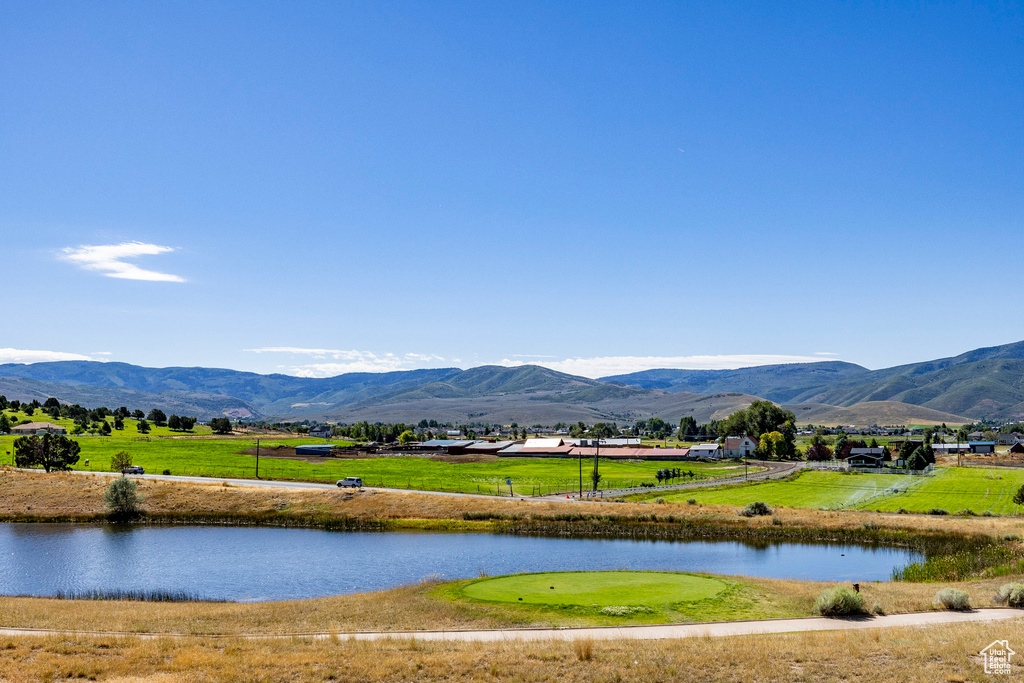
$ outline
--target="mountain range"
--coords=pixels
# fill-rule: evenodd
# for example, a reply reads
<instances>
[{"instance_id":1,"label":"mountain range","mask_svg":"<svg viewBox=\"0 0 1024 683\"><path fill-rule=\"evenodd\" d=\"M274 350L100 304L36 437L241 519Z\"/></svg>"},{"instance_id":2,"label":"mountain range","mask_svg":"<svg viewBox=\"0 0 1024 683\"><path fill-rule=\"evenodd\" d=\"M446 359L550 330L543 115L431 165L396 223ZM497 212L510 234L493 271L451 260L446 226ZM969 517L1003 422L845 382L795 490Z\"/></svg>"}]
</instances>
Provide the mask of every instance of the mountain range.
<instances>
[{"instance_id":1,"label":"mountain range","mask_svg":"<svg viewBox=\"0 0 1024 683\"><path fill-rule=\"evenodd\" d=\"M151 408L208 419L217 416L290 420L411 422L424 418L455 422L547 424L558 422L632 421L657 416L673 422L688 414L700 422L721 418L759 398L772 400L796 412L799 423L842 424L957 423L980 419L999 420L1024 419L1024 342L970 351L955 357L876 370L840 361L763 366L729 370L658 369L594 379L570 375L539 366L447 368L375 373L351 373L328 378L309 378L198 367L150 368L115 362L73 361L0 365L0 394L16 400L56 398L88 406Z\"/></svg>"}]
</instances>

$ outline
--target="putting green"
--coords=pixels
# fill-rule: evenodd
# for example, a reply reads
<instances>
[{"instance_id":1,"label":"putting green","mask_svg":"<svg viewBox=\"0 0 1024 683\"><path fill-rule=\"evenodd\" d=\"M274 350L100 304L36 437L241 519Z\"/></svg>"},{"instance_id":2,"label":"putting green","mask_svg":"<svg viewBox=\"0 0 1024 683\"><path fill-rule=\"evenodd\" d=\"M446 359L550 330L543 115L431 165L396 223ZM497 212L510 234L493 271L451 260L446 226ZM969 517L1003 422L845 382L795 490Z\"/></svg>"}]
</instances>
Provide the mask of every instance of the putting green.
<instances>
[{"instance_id":1,"label":"putting green","mask_svg":"<svg viewBox=\"0 0 1024 683\"><path fill-rule=\"evenodd\" d=\"M477 580L465 586L461 592L467 597L481 601L541 605L622 606L640 606L659 607L674 603L695 601L714 597L729 587L724 581L681 573L664 572L608 571L604 572L557 572L514 575Z\"/></svg>"}]
</instances>

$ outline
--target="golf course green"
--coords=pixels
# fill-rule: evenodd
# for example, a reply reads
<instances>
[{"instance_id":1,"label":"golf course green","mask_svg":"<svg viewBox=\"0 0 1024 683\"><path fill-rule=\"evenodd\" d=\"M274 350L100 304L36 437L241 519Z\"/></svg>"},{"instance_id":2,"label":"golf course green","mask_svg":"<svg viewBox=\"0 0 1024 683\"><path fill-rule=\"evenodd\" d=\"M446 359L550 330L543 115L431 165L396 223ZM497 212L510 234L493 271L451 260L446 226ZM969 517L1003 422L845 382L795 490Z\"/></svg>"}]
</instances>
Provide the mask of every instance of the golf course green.
<instances>
[{"instance_id":1,"label":"golf course green","mask_svg":"<svg viewBox=\"0 0 1024 683\"><path fill-rule=\"evenodd\" d=\"M689 602L713 598L729 587L721 580L689 574L670 572L614 571L591 572L556 572L513 575L475 580L462 588L465 597L481 601L557 606L577 605L592 607L624 606L663 607L672 603Z\"/></svg>"}]
</instances>

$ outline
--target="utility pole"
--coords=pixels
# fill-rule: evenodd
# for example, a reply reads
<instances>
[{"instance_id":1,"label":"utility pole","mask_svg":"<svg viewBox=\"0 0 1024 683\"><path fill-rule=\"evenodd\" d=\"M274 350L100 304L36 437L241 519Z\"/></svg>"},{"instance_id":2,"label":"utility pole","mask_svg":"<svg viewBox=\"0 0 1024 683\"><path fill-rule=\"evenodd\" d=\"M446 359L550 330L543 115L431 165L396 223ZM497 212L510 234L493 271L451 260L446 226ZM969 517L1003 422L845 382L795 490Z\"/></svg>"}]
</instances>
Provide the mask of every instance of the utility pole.
<instances>
[{"instance_id":1,"label":"utility pole","mask_svg":"<svg viewBox=\"0 0 1024 683\"><path fill-rule=\"evenodd\" d=\"M579 499L582 500L582 449L580 449L578 460L579 464Z\"/></svg>"},{"instance_id":2,"label":"utility pole","mask_svg":"<svg viewBox=\"0 0 1024 683\"><path fill-rule=\"evenodd\" d=\"M259 479L259 455L260 441L258 438L256 441L256 478Z\"/></svg>"},{"instance_id":3,"label":"utility pole","mask_svg":"<svg viewBox=\"0 0 1024 683\"><path fill-rule=\"evenodd\" d=\"M595 445L594 467L593 476L593 491L596 495L598 488L598 483L599 479L598 466L599 450L600 438L597 438Z\"/></svg>"}]
</instances>

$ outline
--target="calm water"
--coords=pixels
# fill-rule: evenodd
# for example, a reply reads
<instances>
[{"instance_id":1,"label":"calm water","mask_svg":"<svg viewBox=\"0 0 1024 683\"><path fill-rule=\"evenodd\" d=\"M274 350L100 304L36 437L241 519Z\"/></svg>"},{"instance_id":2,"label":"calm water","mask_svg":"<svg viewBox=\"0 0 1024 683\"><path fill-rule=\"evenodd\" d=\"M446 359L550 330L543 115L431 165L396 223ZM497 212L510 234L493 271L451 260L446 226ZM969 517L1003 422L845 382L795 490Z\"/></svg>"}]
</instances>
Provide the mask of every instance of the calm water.
<instances>
[{"instance_id":1,"label":"calm water","mask_svg":"<svg viewBox=\"0 0 1024 683\"><path fill-rule=\"evenodd\" d=\"M680 542L543 538L477 534L351 533L314 530L235 527L131 527L36 524L0 524L0 593L10 595L44 595L94 590L182 591L209 599L256 601L305 598L386 589L417 582L433 574L450 579L533 571L630 569L698 571L766 577L837 581L888 580L892 569L923 558L911 551L832 545L784 544L756 546L733 542Z\"/></svg>"}]
</instances>

